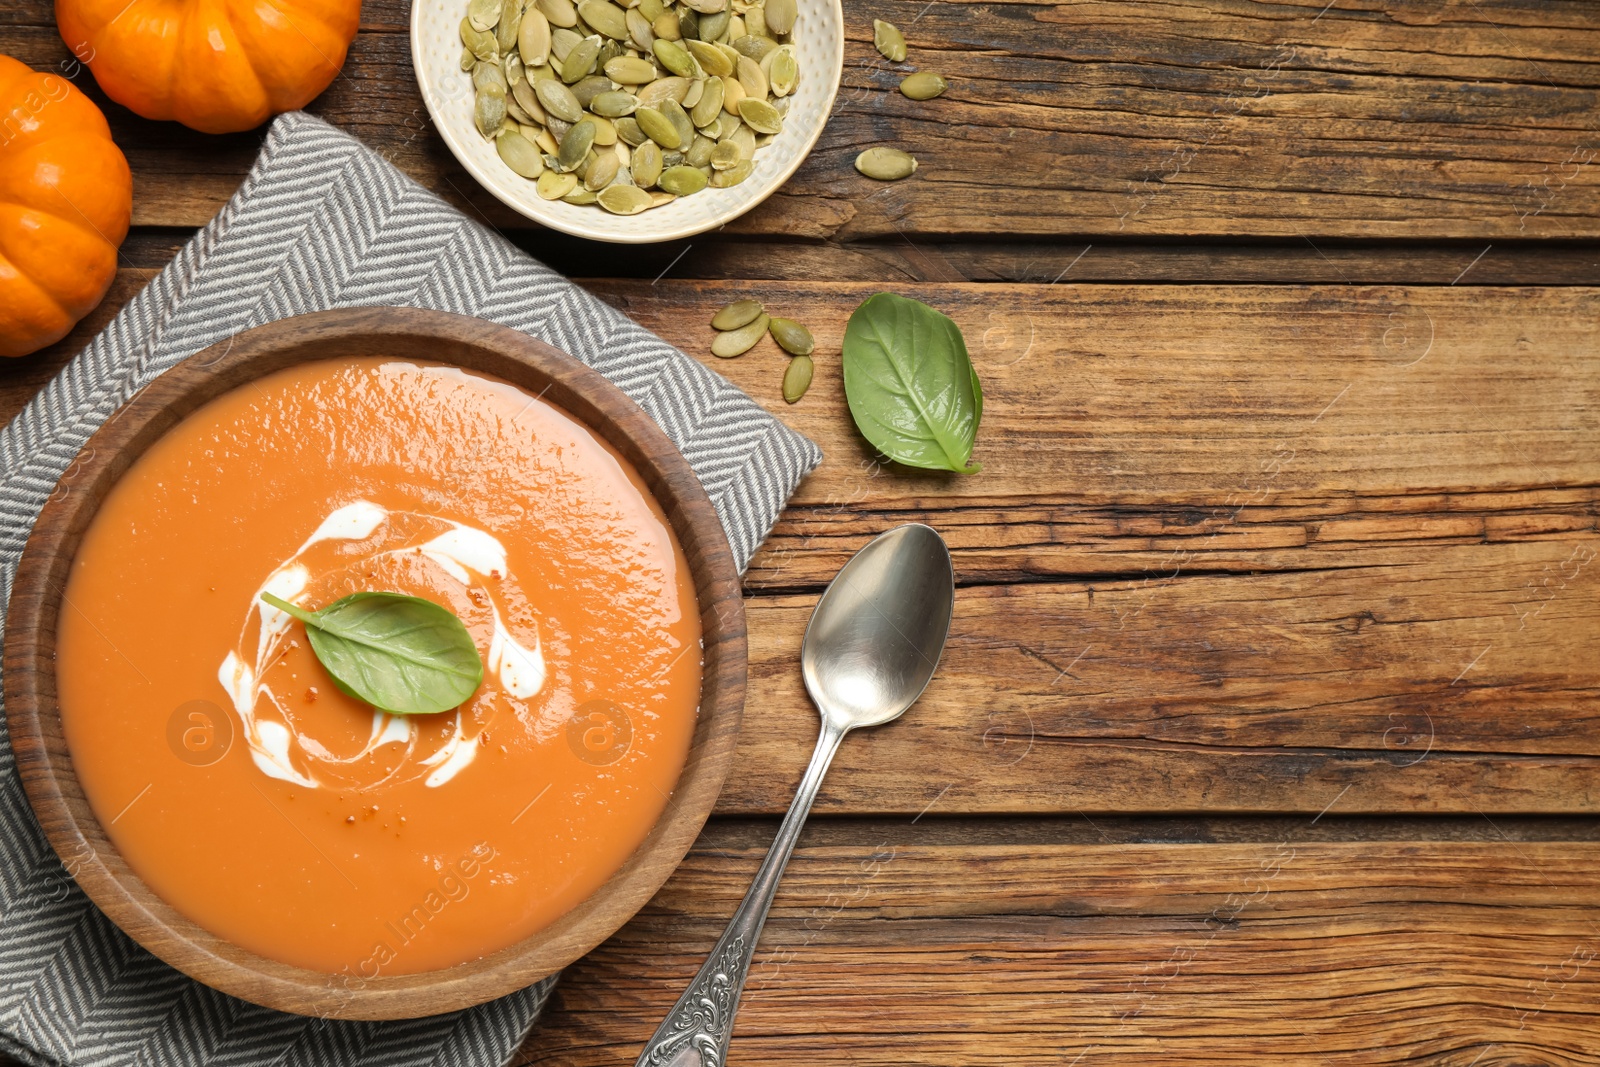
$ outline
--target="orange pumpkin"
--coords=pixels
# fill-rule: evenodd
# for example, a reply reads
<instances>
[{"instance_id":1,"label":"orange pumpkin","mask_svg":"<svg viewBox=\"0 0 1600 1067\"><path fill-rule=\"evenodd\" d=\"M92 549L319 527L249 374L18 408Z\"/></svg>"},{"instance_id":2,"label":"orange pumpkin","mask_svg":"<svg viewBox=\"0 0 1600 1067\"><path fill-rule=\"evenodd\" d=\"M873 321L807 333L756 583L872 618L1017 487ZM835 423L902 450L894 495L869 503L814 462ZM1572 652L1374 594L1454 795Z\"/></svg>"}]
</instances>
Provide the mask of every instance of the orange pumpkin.
<instances>
[{"instance_id":1,"label":"orange pumpkin","mask_svg":"<svg viewBox=\"0 0 1600 1067\"><path fill-rule=\"evenodd\" d=\"M57 341L102 300L116 273L117 250L128 231L131 213L131 176L126 160L112 140L108 124L98 107L61 75L35 72L14 58L0 54L0 356L22 356Z\"/></svg>"},{"instance_id":2,"label":"orange pumpkin","mask_svg":"<svg viewBox=\"0 0 1600 1067\"><path fill-rule=\"evenodd\" d=\"M360 0L56 0L58 29L74 55L88 64L106 95L146 118L177 121L208 134L249 130L277 113L300 108L320 93L338 73L359 23Z\"/></svg>"}]
</instances>

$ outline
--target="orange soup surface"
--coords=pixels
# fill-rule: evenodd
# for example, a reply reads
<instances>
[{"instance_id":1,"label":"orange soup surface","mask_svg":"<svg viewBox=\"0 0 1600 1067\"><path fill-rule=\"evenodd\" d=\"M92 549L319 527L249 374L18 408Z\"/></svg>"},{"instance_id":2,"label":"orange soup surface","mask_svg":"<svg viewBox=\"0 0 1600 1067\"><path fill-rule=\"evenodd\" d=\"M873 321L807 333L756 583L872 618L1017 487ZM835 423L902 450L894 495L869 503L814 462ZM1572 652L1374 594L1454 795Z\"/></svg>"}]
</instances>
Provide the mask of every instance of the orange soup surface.
<instances>
[{"instance_id":1,"label":"orange soup surface","mask_svg":"<svg viewBox=\"0 0 1600 1067\"><path fill-rule=\"evenodd\" d=\"M59 628L58 688L67 741L90 804L123 856L156 893L208 931L258 954L298 966L364 979L444 968L494 952L546 926L595 891L643 840L668 802L687 755L700 694L700 632L692 576L664 516L630 466L575 418L516 387L467 372L365 356L290 367L216 399L164 435L117 484L95 517L72 568ZM267 591L311 612L364 589L398 591L446 605L467 625L484 663L484 683L457 711L391 716L341 692L310 649L303 625L259 599Z\"/></svg>"}]
</instances>

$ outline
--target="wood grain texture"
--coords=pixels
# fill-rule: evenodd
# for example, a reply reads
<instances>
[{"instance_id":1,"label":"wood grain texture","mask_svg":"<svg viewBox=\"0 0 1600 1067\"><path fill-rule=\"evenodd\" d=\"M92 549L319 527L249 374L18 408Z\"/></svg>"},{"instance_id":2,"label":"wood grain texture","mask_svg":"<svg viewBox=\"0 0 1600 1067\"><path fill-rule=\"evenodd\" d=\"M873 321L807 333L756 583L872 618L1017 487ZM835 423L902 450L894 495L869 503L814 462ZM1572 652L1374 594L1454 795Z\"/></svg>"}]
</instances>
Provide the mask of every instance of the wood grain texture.
<instances>
[{"instance_id":1,"label":"wood grain texture","mask_svg":"<svg viewBox=\"0 0 1600 1067\"><path fill-rule=\"evenodd\" d=\"M1380 0L1236 0L1150 5L1104 0L1070 2L871 0L850 7L841 102L815 152L782 192L729 229L737 233L849 238L897 235L1180 236L1591 237L1600 231L1600 151L1591 120L1600 98L1593 58L1600 49L1600 28L1583 2ZM440 194L504 226L530 226L475 187L433 133L411 72L402 0L370 0L343 74L310 110L349 130ZM260 133L208 139L171 124L149 123L112 106L113 130L134 168L136 225L200 225L211 217L250 166ZM28 0L2 17L6 50L38 68L75 69L44 2ZM910 181L879 186L855 174L849 163L862 148L884 141L911 149L923 165ZM889 19L908 31L909 63L891 67L869 46L873 18ZM941 70L952 88L934 103L909 102L893 90L911 68Z\"/></svg>"},{"instance_id":2,"label":"wood grain texture","mask_svg":"<svg viewBox=\"0 0 1600 1067\"><path fill-rule=\"evenodd\" d=\"M580 957L626 922L658 889L691 846L718 796L733 757L745 695L746 639L735 561L715 511L698 479L659 427L611 383L564 353L516 331L471 317L414 309L335 309L268 323L203 350L154 379L90 437L39 513L12 581L4 637L5 724L18 776L46 838L92 901L134 941L167 963L218 990L277 1010L342 1019L412 1018L468 1008L534 983ZM306 362L347 356L351 351L384 351L397 358L435 360L482 372L547 398L608 442L639 474L682 547L698 601L704 654L698 719L673 796L643 841L597 890L557 921L498 951L444 970L409 974L322 973L270 959L216 937L156 895L117 850L87 801L68 747L57 701L56 640L69 569L82 538L114 482L162 435L208 401L267 374Z\"/></svg>"},{"instance_id":3,"label":"wood grain texture","mask_svg":"<svg viewBox=\"0 0 1600 1067\"><path fill-rule=\"evenodd\" d=\"M1595 997L1600 994L1600 929L1595 922L1597 845L1587 844L1310 843L1289 832L1276 841L1233 845L926 846L886 832L852 845L799 848L760 943L729 1056L732 1064L986 1065L1300 1063L1501 1067L1597 1063ZM732 912L761 851L722 843L713 827L655 901L618 935L569 971L517 1063L567 1066L629 1063Z\"/></svg>"}]
</instances>

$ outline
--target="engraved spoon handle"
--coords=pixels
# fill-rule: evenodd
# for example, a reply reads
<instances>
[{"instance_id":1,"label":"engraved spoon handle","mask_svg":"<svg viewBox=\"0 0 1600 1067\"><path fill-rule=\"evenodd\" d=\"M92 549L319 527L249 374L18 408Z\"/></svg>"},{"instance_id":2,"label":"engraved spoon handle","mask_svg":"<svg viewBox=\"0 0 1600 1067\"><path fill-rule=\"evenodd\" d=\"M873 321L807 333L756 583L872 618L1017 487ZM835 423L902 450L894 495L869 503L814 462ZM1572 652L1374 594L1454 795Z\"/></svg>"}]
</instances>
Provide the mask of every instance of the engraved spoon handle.
<instances>
[{"instance_id":1,"label":"engraved spoon handle","mask_svg":"<svg viewBox=\"0 0 1600 1067\"><path fill-rule=\"evenodd\" d=\"M761 929L792 850L833 757L848 728L832 725L826 716L813 756L775 839L750 888L709 957L668 1016L644 1047L635 1067L723 1066L733 1027L733 1020Z\"/></svg>"}]
</instances>

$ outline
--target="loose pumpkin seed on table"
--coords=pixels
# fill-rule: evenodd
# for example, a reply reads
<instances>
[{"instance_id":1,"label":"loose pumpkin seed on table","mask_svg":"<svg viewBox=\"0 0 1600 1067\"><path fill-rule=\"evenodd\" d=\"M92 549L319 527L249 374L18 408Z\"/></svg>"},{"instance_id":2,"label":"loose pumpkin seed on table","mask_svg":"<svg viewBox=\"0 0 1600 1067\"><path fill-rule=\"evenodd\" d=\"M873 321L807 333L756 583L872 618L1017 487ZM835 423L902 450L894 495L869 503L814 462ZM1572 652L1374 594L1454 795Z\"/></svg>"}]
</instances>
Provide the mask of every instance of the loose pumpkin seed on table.
<instances>
[{"instance_id":1,"label":"loose pumpkin seed on table","mask_svg":"<svg viewBox=\"0 0 1600 1067\"><path fill-rule=\"evenodd\" d=\"M814 363L810 356L801 355L792 359L782 379L782 391L785 401L790 404L798 402L808 390L814 375Z\"/></svg>"},{"instance_id":2,"label":"loose pumpkin seed on table","mask_svg":"<svg viewBox=\"0 0 1600 1067\"><path fill-rule=\"evenodd\" d=\"M874 20L874 45L881 55L892 62L904 62L907 56L907 45L904 37L900 30L892 24L881 20Z\"/></svg>"},{"instance_id":3,"label":"loose pumpkin seed on table","mask_svg":"<svg viewBox=\"0 0 1600 1067\"><path fill-rule=\"evenodd\" d=\"M473 123L512 171L533 183L538 196L630 216L704 190L734 186L754 173L756 153L781 132L790 96L802 76L791 37L798 15L796 0L467 0L461 26L461 69L473 76ZM718 340L728 356L746 352L769 327L758 303L751 317L724 330L738 337Z\"/></svg>"},{"instance_id":4,"label":"loose pumpkin seed on table","mask_svg":"<svg viewBox=\"0 0 1600 1067\"><path fill-rule=\"evenodd\" d=\"M921 101L932 99L942 94L948 86L946 80L940 75L930 72L919 72L908 76L901 81L899 88L901 93L909 99Z\"/></svg>"},{"instance_id":5,"label":"loose pumpkin seed on table","mask_svg":"<svg viewBox=\"0 0 1600 1067\"><path fill-rule=\"evenodd\" d=\"M906 178L917 170L917 160L907 153L896 149L884 147L874 147L859 154L855 161L855 168L865 176L878 180L889 181Z\"/></svg>"}]
</instances>

